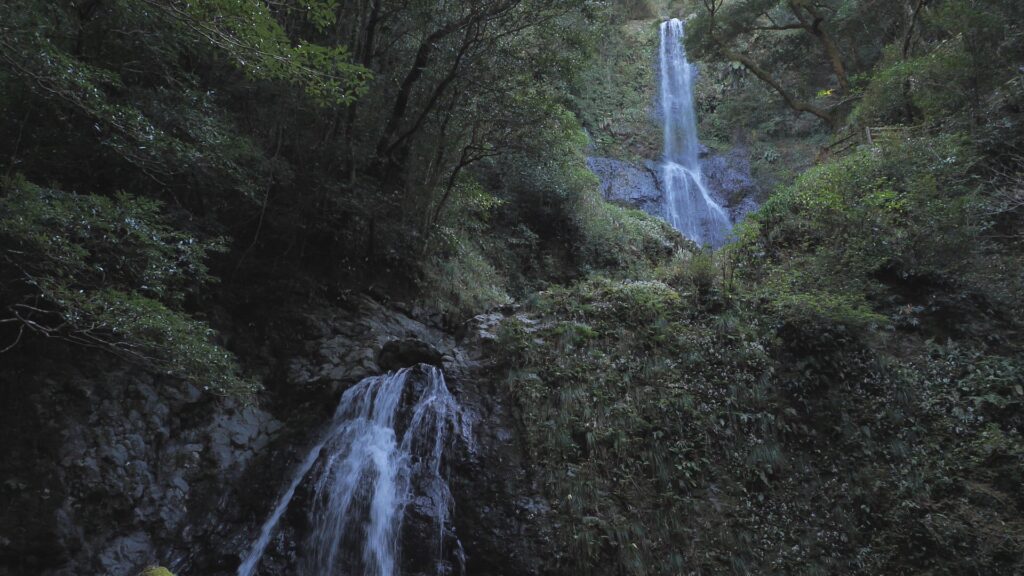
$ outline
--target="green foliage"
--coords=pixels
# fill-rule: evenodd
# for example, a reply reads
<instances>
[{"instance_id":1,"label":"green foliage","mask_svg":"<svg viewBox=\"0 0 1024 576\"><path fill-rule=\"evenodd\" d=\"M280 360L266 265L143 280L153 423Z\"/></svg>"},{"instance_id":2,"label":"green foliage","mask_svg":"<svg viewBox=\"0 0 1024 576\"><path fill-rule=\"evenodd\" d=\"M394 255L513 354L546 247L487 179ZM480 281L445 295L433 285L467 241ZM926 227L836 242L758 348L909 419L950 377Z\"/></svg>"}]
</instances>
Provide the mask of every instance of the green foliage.
<instances>
[{"instance_id":1,"label":"green foliage","mask_svg":"<svg viewBox=\"0 0 1024 576\"><path fill-rule=\"evenodd\" d=\"M862 294L830 291L802 291L778 277L773 277L765 287L763 293L767 304L766 315L779 325L788 346L806 351L811 350L822 350L844 345L849 339L850 333L866 334L889 326L889 318L873 311Z\"/></svg>"},{"instance_id":2,"label":"green foliage","mask_svg":"<svg viewBox=\"0 0 1024 576\"><path fill-rule=\"evenodd\" d=\"M1017 309L1015 299L1006 297L1016 284L1016 267L996 264L1002 249L988 238L991 221L986 216L988 201L977 192L974 171L978 155L958 136L904 137L817 167L803 175L791 186L779 191L739 231L740 241L728 250L740 278L759 285L770 300L795 303L794 294L844 305L834 308L848 327L869 325L918 331L944 338L950 329L962 335L993 338L992 323L1016 323L1015 316L998 313ZM888 323L864 314L869 310L888 317Z\"/></svg>"},{"instance_id":3,"label":"green foliage","mask_svg":"<svg viewBox=\"0 0 1024 576\"><path fill-rule=\"evenodd\" d=\"M556 277L577 275L582 267L574 250L576 202L593 188L579 154L584 136L565 105L564 88L574 81L593 42L584 28L593 14L578 1L503 0L484 7L462 2L443 7L417 1L399 10L379 10L379 3L199 1L125 0L68 4L18 0L0 5L0 131L13 136L0 143L0 174L20 174L79 203L85 197L103 215L120 206L127 210L158 200L167 213L151 210L138 219L162 224L152 249L191 237L198 252L222 243L227 253L212 272L174 269L157 279L132 271L116 278L109 262L102 263L106 276L94 273L91 260L135 246L82 238L83 261L40 258L32 277L61 279L16 291L15 301L35 291L49 302L47 330L59 326L63 338L83 331L124 353L188 375L200 371L200 359L210 360L211 388L245 387L230 380L230 356L217 356L204 326L181 312L186 307L202 310L210 300L194 297L211 276L228 277L230 285L218 291L257 296L249 287L272 278L316 278L331 289L377 284L415 286L416 296L456 315L473 313ZM541 225L522 218L528 195L551 195L552 202L537 208L551 218ZM150 347L159 337L167 341L159 353ZM131 200L111 192L131 189ZM65 313L79 323L60 324Z\"/></svg>"},{"instance_id":4,"label":"green foliage","mask_svg":"<svg viewBox=\"0 0 1024 576\"><path fill-rule=\"evenodd\" d=\"M683 243L677 234L662 221L635 209L628 209L606 203L600 198L596 189L591 189L575 208L580 237L579 248L580 256L586 268L632 272L650 269L671 256Z\"/></svg>"},{"instance_id":5,"label":"green foliage","mask_svg":"<svg viewBox=\"0 0 1024 576\"><path fill-rule=\"evenodd\" d=\"M75 194L38 187L17 178L5 185L0 201L0 242L5 248L0 258L5 271L0 282L0 294L7 317L2 321L18 325L18 341L26 330L77 344L106 350L133 360L143 361L188 379L215 393L248 394L255 386L241 377L234 356L211 342L214 332L206 325L181 312L185 297L211 281L204 261L209 252L223 249L218 242L202 242L167 225L156 202L120 193L112 198Z\"/></svg>"},{"instance_id":6,"label":"green foliage","mask_svg":"<svg viewBox=\"0 0 1024 576\"><path fill-rule=\"evenodd\" d=\"M178 89L194 84L195 78L184 71L173 69L172 54L212 49L236 63L252 79L285 81L302 86L308 94L322 104L349 104L360 92L367 76L364 69L349 63L345 48L302 43L294 46L264 3L214 0L198 2L160 2L145 0L123 0L102 8L111 22L136 30L139 42L115 36L120 44L107 49L104 58L86 59L65 41L82 15L62 6L46 7L36 0L16 0L0 8L0 21L4 21L4 55L0 62L37 97L71 109L97 123L104 133L103 143L121 157L147 171L172 174L181 170L183 165L232 162L215 154L209 160L201 156L216 151L230 154L231 142L222 148L191 130L184 134L154 117L159 115L140 98L124 97L132 80L141 73L119 60L130 55L116 52L115 46L130 51L141 48L140 59L152 59L162 80ZM81 22L77 33L80 46L96 32L94 22ZM194 89L186 97L192 101L209 98L209 94L199 97ZM219 168L230 171L231 164Z\"/></svg>"},{"instance_id":7,"label":"green foliage","mask_svg":"<svg viewBox=\"0 0 1024 576\"><path fill-rule=\"evenodd\" d=\"M741 270L756 276L770 271L772 265L779 269L802 266L801 261L819 267L812 273L798 277L806 285L850 287L867 290L873 276L888 273L904 277L940 277L954 283L969 260L965 251L975 250L978 221L971 216L978 202L970 193L970 181L966 172L972 164L972 153L957 137L905 140L878 152L866 150L810 170L789 187L774 195L740 231L741 240L734 250Z\"/></svg>"},{"instance_id":8,"label":"green foliage","mask_svg":"<svg viewBox=\"0 0 1024 576\"><path fill-rule=\"evenodd\" d=\"M135 286L146 296L180 304L186 292L210 280L203 261L208 251L221 249L217 243L201 243L186 234L173 230L161 219L157 202L120 193L112 198L78 195L37 187L19 178L4 185L3 208L4 235L12 245L4 258L27 279L36 279L48 276L57 279L74 279L78 283L96 285L104 282Z\"/></svg>"},{"instance_id":9,"label":"green foliage","mask_svg":"<svg viewBox=\"0 0 1024 576\"><path fill-rule=\"evenodd\" d=\"M569 241L575 252L577 266L582 270L636 271L649 269L674 253L682 244L678 234L662 221L638 211L611 205L601 198L596 177L587 167L582 152L583 140L579 125L570 117L563 126L558 147L548 149L545 153L556 152L555 156L546 156L543 163L534 161L531 170L519 170L518 184L522 191L517 201L529 203L539 195L542 202L551 205L555 213L547 216L563 225L568 222Z\"/></svg>"},{"instance_id":10,"label":"green foliage","mask_svg":"<svg viewBox=\"0 0 1024 576\"><path fill-rule=\"evenodd\" d=\"M612 3L613 7L613 11L616 16L625 20L650 20L657 16L655 4L654 0L617 0Z\"/></svg>"},{"instance_id":11,"label":"green foliage","mask_svg":"<svg viewBox=\"0 0 1024 576\"><path fill-rule=\"evenodd\" d=\"M549 119L531 135L538 143L538 150L528 149L477 168L475 177L462 177L451 187L447 206L432 233L431 265L424 269L426 298L449 311L466 314L506 301L508 291L521 295L544 284L596 271L619 273L651 269L681 247L683 240L665 223L640 212L612 205L601 200L596 177L588 170L581 152L585 139L574 117L561 107L543 99L535 104L545 106ZM479 182L497 177L504 181L503 194L491 194Z\"/></svg>"},{"instance_id":12,"label":"green foliage","mask_svg":"<svg viewBox=\"0 0 1024 576\"><path fill-rule=\"evenodd\" d=\"M595 307L613 306L616 313L620 314L632 324L641 324L657 321L673 311L681 302L679 294L668 285L658 281L643 280L639 281L614 281L598 276L587 280L569 290L554 289L544 294L542 306L549 309L564 310L571 312L579 305L579 311L585 314Z\"/></svg>"},{"instance_id":13,"label":"green foliage","mask_svg":"<svg viewBox=\"0 0 1024 576\"><path fill-rule=\"evenodd\" d=\"M703 415L692 395L712 392L717 385L740 387L751 381L740 366L755 367L759 362L756 352L737 363L712 331L690 322L678 290L658 281L617 281L596 277L568 289L553 289L541 295L534 310L543 320L535 325L510 319L503 325L502 346L509 358L511 392L523 406L531 453L535 453L541 478L564 517L559 532L568 553L565 569L582 574L622 573L629 574L664 573L686 563L674 543L686 539L690 489L698 485L711 462L695 450L692 432L718 418Z\"/></svg>"},{"instance_id":14,"label":"green foliage","mask_svg":"<svg viewBox=\"0 0 1024 576\"><path fill-rule=\"evenodd\" d=\"M1018 408L1024 400L1024 366L1019 355L903 340L899 354L878 332L889 321L859 292L795 290L809 279L748 285L742 274L730 289L730 258L703 254L677 257L657 270L663 282L593 277L570 287L548 289L532 302L528 313L504 320L498 347L509 392L521 408L533 468L556 508L563 570L584 574L668 574L682 565L706 573L918 573L955 574L973 571L1008 575L1019 569L1024 533L1010 494L1024 473ZM697 288L730 294L714 309L698 306ZM831 204L825 202L803 207L803 217Z\"/></svg>"},{"instance_id":15,"label":"green foliage","mask_svg":"<svg viewBox=\"0 0 1024 576\"><path fill-rule=\"evenodd\" d=\"M294 45L281 24L274 18L268 5L262 2L238 2L234 0L206 0L165 4L146 0L134 0L139 6L161 9L175 21L181 31L206 40L214 47L225 51L230 59L252 79L281 80L301 85L307 94L322 105L351 103L364 91L363 84L368 78L368 72L361 66L351 64L346 46L324 46L301 41ZM307 16L321 31L336 22L337 1L318 1L306 3Z\"/></svg>"},{"instance_id":16,"label":"green foliage","mask_svg":"<svg viewBox=\"0 0 1024 576\"><path fill-rule=\"evenodd\" d=\"M326 296L372 284L418 299L456 320L516 298L530 303L501 326L496 371L520 414L530 472L554 506L557 553L550 570L578 574L1011 574L1021 572L1024 544L1021 506L1024 367L1019 341L1022 306L1020 163L1022 108L1020 1L933 0L915 17L905 3L869 0L680 2L545 0L386 3L135 0L63 3L15 0L0 5L0 127L0 168L7 179L0 200L0 323L6 347L50 337L106 350L197 382L217 393L250 393L254 388L202 318L215 300L239 323L259 292L284 277ZM783 105L854 123L906 125L848 155L814 167L776 193L740 229L737 243L717 253L700 251L654 217L604 203L583 158L587 129L599 154L655 158L660 136L650 115L657 30L654 13L686 14L697 9L687 26L688 49L702 60L698 100L704 136L749 146L757 175L787 182L826 136L813 120L779 114Z\"/></svg>"},{"instance_id":17,"label":"green foliage","mask_svg":"<svg viewBox=\"0 0 1024 576\"><path fill-rule=\"evenodd\" d=\"M657 52L658 40L658 27L648 20L608 25L606 35L595 48L596 56L588 62L582 71L578 85L573 87L573 107L593 142L597 155L638 161L644 158L656 158L660 153L662 131L651 115L657 85L651 56Z\"/></svg>"},{"instance_id":18,"label":"green foliage","mask_svg":"<svg viewBox=\"0 0 1024 576\"><path fill-rule=\"evenodd\" d=\"M719 253L671 250L641 266L608 269L570 286L548 288L532 300L526 314L507 319L501 327L501 373L521 411L534 470L555 506L563 570L582 574L660 574L686 569L701 573L844 573L1013 574L1022 569L1024 529L1015 492L1024 472L1019 408L1024 399L1024 367L1016 339L1022 316L1013 294L1019 284L1019 237L1014 235L1017 163L1004 164L984 140L965 138L964 125L953 117L932 130L898 130L846 156L816 166L777 192L738 229L739 240ZM950 103L930 108L921 101L920 108L952 116ZM935 68L948 73L949 61Z\"/></svg>"},{"instance_id":19,"label":"green foliage","mask_svg":"<svg viewBox=\"0 0 1024 576\"><path fill-rule=\"evenodd\" d=\"M543 106L548 118L530 134L531 147L478 166L471 177L461 177L451 189L446 208L432 232L431 265L424 269L426 298L448 310L466 314L506 301L506 294L522 297L553 282L561 282L595 272L619 275L650 271L688 243L665 223L644 213L611 205L601 198L596 177L588 170L582 152L585 138L575 118L564 108L546 99L533 100L533 105ZM488 193L482 183L499 179L503 185Z\"/></svg>"},{"instance_id":20,"label":"green foliage","mask_svg":"<svg viewBox=\"0 0 1024 576\"><path fill-rule=\"evenodd\" d=\"M1014 409L1019 406L1021 369L1012 341L1019 318L1014 300L1015 254L987 236L999 223L988 214L1015 214L1013 168L1002 169L999 190L986 190L977 171L984 141L968 142L958 121L942 121L946 133L902 131L842 159L817 166L777 193L740 229L740 241L720 254L665 251L642 266L605 265L612 277L591 277L568 288L550 287L531 303L531 319L507 319L500 332L509 392L522 408L534 468L557 508L564 569L580 574L672 574L683 567L703 573L1011 573L1019 569L1024 533L1009 495L1020 478L1021 439ZM938 118L965 104L936 86L934 102L921 98L914 106ZM894 94L903 93L903 77L871 77L861 110L885 99L874 94L887 82ZM936 61L934 77L956 86L971 80L955 72L956 61ZM591 226L599 255L610 228L597 218ZM967 348L936 347L925 338L962 341ZM891 115L871 121L899 120L905 107L896 100ZM852 23L862 17L858 7L842 6ZM914 85L915 99L931 88ZM1009 349L986 349L994 341Z\"/></svg>"},{"instance_id":21,"label":"green foliage","mask_svg":"<svg viewBox=\"0 0 1024 576\"><path fill-rule=\"evenodd\" d=\"M713 288L716 282L718 270L716 269L712 253L706 250L702 250L691 258L684 269L684 274L685 282L691 286L694 291L700 294L706 294Z\"/></svg>"},{"instance_id":22,"label":"green foliage","mask_svg":"<svg viewBox=\"0 0 1024 576\"><path fill-rule=\"evenodd\" d=\"M138 576L176 576L166 568L160 566L150 566L143 570Z\"/></svg>"},{"instance_id":23,"label":"green foliage","mask_svg":"<svg viewBox=\"0 0 1024 576\"><path fill-rule=\"evenodd\" d=\"M1018 148L1020 141L1013 131L1019 133L1020 119L1012 104L1019 101L1019 70L1017 64L1024 55L1024 41L1015 26L1023 16L1020 3L1004 1L987 2L983 7L975 0L948 0L934 4L922 12L920 41L899 46L894 45L886 49L884 57L869 77L863 98L852 117L863 124L924 124L947 132L958 131L970 132L979 148L1002 152Z\"/></svg>"},{"instance_id":24,"label":"green foliage","mask_svg":"<svg viewBox=\"0 0 1024 576\"><path fill-rule=\"evenodd\" d=\"M170 188L177 202L194 201L194 189L218 189L217 195L206 195L208 206L216 206L224 200L253 199L268 176L268 164L253 140L237 132L214 90L203 89L194 73L177 68L174 55L195 45L174 34L174 28L155 12L142 13L145 2L91 4L92 8L79 14L60 4L46 8L41 2L18 1L0 6L0 21L4 22L4 53L0 61L4 129L20 135L9 143L3 157L32 179L67 188L103 192L106 169L116 174L120 185L137 190L144 195L155 186L164 195ZM109 34L102 25L135 30L134 35ZM94 11L101 11L105 19L77 20ZM70 46L67 38L77 38L77 45Z\"/></svg>"},{"instance_id":25,"label":"green foliage","mask_svg":"<svg viewBox=\"0 0 1024 576\"><path fill-rule=\"evenodd\" d=\"M913 123L919 118L926 122L943 123L953 119L963 118L962 112L976 105L977 92L947 88L951 86L966 86L974 83L975 64L960 41L953 39L938 46L929 53L919 57L903 60L894 51L873 78L854 116L854 120L866 125Z\"/></svg>"},{"instance_id":26,"label":"green foliage","mask_svg":"<svg viewBox=\"0 0 1024 576\"><path fill-rule=\"evenodd\" d=\"M433 308L458 318L466 317L483 310L508 302L509 298L505 290L506 281L469 238L458 238L453 240L447 255L439 258L425 270L424 284L422 288L426 300Z\"/></svg>"}]
</instances>

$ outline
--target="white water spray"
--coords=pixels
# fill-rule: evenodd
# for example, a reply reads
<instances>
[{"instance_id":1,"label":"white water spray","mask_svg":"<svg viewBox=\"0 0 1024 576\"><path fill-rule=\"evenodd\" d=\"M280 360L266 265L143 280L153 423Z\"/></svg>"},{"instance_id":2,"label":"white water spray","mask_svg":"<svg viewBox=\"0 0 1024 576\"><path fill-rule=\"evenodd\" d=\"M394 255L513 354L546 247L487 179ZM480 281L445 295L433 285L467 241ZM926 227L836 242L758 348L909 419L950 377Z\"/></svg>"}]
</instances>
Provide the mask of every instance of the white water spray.
<instances>
[{"instance_id":1,"label":"white water spray","mask_svg":"<svg viewBox=\"0 0 1024 576\"><path fill-rule=\"evenodd\" d=\"M328 430L303 460L237 572L238 576L253 576L277 526L300 485L318 461L322 461L312 477L311 535L300 560L305 576L325 576L338 573L364 574L370 576L392 576L400 572L400 534L406 507L413 495L413 486L435 526L435 556L438 574L442 572L444 534L452 508L452 497L441 470L441 459L451 431L470 441L469 424L447 388L441 369L422 365L426 379L400 439L395 424L413 368L365 379L344 393Z\"/></svg>"},{"instance_id":2,"label":"white water spray","mask_svg":"<svg viewBox=\"0 0 1024 576\"><path fill-rule=\"evenodd\" d=\"M677 18L661 23L659 60L660 82L660 100L664 131L664 148L661 168L666 197L666 218L672 226L699 244L717 247L723 245L732 229L728 215L710 196L704 183L699 162L699 144L692 86L695 71L687 59L683 43L684 32L683 23Z\"/></svg>"}]
</instances>

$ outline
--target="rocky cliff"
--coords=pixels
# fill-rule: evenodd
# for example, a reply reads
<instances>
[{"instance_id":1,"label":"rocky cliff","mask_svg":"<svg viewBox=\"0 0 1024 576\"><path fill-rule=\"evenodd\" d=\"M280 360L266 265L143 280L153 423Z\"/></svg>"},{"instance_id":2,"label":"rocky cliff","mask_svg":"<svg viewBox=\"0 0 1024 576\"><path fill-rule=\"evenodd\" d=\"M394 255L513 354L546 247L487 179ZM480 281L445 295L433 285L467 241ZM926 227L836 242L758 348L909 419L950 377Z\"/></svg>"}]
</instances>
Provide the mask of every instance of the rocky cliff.
<instances>
[{"instance_id":1,"label":"rocky cliff","mask_svg":"<svg viewBox=\"0 0 1024 576\"><path fill-rule=\"evenodd\" d=\"M716 202L726 209L733 223L739 222L748 214L756 209L764 194L763 188L751 174L750 152L747 147L738 145L725 152L703 148L700 158L700 163L706 186ZM657 163L651 160L645 160L638 164L612 158L590 157L586 160L589 168L599 178L602 195L607 201L641 210L655 216L664 217L664 205L665 189L661 172Z\"/></svg>"},{"instance_id":2,"label":"rocky cliff","mask_svg":"<svg viewBox=\"0 0 1024 576\"><path fill-rule=\"evenodd\" d=\"M47 363L17 360L1 374L3 449L0 519L0 572L3 576L92 574L133 576L146 566L160 563L180 575L232 575L302 453L329 418L342 390L368 375L421 361L444 366L451 389L474 421L474 442L454 446L447 460L456 504L452 551L460 565L473 574L538 574L551 559L542 520L549 508L531 479L521 447L515 406L508 402L501 383L486 379L486 351L501 313L480 317L454 334L441 328L439 318L400 304L385 306L365 296L341 304L289 311L267 325L289 325L288 331L266 336L262 371L268 374L265 391L254 405L214 398L192 385L111 359L58 349ZM285 518L266 555L261 574L294 574L297 550L305 536L306 518L298 505ZM415 547L416 538L406 536L405 572L413 574L432 570L430 554ZM413 504L405 530L413 536L420 529Z\"/></svg>"}]
</instances>

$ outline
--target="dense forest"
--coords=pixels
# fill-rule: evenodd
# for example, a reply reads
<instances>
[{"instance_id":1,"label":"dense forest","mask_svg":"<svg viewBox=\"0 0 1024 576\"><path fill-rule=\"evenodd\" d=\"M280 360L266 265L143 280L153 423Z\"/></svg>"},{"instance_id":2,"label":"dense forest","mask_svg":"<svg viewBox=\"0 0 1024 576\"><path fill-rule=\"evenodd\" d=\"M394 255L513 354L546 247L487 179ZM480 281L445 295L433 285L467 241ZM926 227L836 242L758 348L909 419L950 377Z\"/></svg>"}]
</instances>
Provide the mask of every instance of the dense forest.
<instances>
[{"instance_id":1,"label":"dense forest","mask_svg":"<svg viewBox=\"0 0 1024 576\"><path fill-rule=\"evenodd\" d=\"M393 549L402 563L389 569L310 568L296 542L314 538L301 510L286 513L258 574L827 574L1012 575L1024 568L1024 2L1003 0L3 0L0 4L0 529L0 574L232 575L311 441L362 378L423 362L443 368L477 438L434 458L452 488L439 536L450 559L433 565L417 547L415 504ZM722 247L700 246L658 217L607 197L588 157L639 165L661 153L663 119L657 115L659 24L670 17L685 21L685 50L696 67L693 97L704 156L742 159L753 185L733 198L731 239ZM298 500L318 501L316 489L292 486Z\"/></svg>"}]
</instances>

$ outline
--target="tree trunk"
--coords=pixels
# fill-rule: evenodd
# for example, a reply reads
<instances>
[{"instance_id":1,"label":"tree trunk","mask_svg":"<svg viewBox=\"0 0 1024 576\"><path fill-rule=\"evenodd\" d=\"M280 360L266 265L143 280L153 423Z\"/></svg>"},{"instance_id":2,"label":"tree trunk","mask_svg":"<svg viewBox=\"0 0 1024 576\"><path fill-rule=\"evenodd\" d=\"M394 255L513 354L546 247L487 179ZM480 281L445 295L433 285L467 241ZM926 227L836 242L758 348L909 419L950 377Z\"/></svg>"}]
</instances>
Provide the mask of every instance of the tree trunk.
<instances>
[{"instance_id":1,"label":"tree trunk","mask_svg":"<svg viewBox=\"0 0 1024 576\"><path fill-rule=\"evenodd\" d=\"M824 121L832 128L835 124L835 120L830 112L798 99L783 87L780 82L748 56L741 53L722 46L723 54L727 57L742 64L748 70L760 79L772 87L776 92L780 94L790 108L796 111L810 113Z\"/></svg>"},{"instance_id":2,"label":"tree trunk","mask_svg":"<svg viewBox=\"0 0 1024 576\"><path fill-rule=\"evenodd\" d=\"M824 18L813 4L794 1L790 1L789 5L792 12L804 28L820 42L832 69L838 80L841 91L845 94L849 93L849 78L840 51L831 36L823 27ZM807 10L806 16L802 10Z\"/></svg>"}]
</instances>

